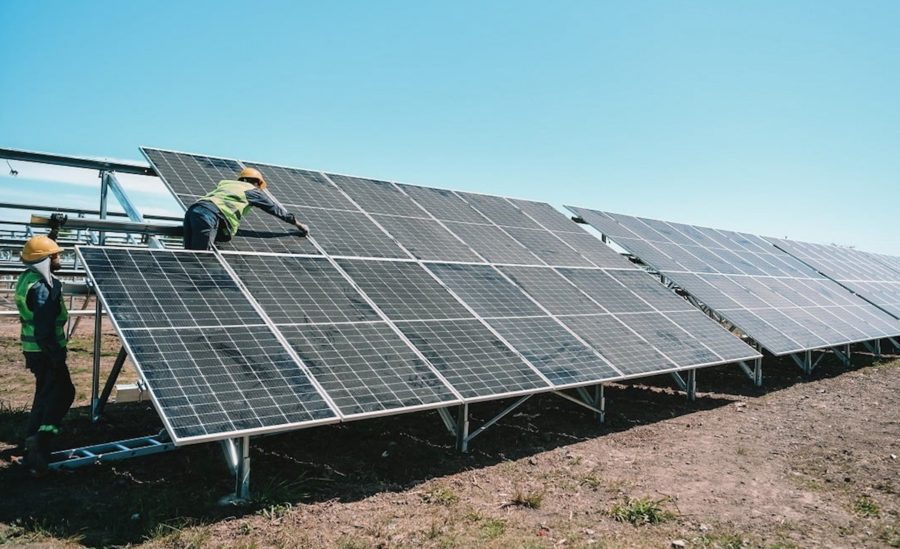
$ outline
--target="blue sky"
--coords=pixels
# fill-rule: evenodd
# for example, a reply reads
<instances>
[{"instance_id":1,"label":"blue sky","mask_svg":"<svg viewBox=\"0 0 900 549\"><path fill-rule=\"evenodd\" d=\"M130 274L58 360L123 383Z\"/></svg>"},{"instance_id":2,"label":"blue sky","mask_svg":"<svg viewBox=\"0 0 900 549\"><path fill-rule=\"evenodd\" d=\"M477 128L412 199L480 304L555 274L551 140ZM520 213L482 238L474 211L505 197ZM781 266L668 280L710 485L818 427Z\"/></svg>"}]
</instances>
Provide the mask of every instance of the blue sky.
<instances>
[{"instance_id":1,"label":"blue sky","mask_svg":"<svg viewBox=\"0 0 900 549\"><path fill-rule=\"evenodd\" d=\"M229 156L444 187L508 195L776 236L847 245L900 256L897 215L900 181L900 3L896 2L418 2L38 2L5 0L0 7L4 27L0 45L0 146L73 154L139 159L139 144ZM70 192L93 204L97 197L85 187ZM8 198L14 186L2 179L0 191Z\"/></svg>"}]
</instances>

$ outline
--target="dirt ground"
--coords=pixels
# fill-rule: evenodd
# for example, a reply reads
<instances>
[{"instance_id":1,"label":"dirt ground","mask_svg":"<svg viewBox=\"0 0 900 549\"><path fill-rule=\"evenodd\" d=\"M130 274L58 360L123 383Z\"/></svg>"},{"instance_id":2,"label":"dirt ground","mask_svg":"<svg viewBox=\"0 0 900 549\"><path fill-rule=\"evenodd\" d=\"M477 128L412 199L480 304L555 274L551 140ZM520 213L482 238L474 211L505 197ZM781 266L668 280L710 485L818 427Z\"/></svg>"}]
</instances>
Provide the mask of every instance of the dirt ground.
<instances>
[{"instance_id":1,"label":"dirt ground","mask_svg":"<svg viewBox=\"0 0 900 549\"><path fill-rule=\"evenodd\" d=\"M764 389L756 390L735 366L700 371L698 401L689 402L662 376L629 386L611 384L607 389L607 422L600 426L588 411L552 395L537 396L474 440L469 454L459 454L434 411L312 429L254 440L251 452L253 503L242 507L220 507L215 502L234 488L217 444L186 447L176 452L30 479L6 460L0 465L0 543L41 545L254 546L370 548L374 547L900 547L900 358L856 354L851 369L828 356L808 380L789 362L767 358ZM161 425L149 404L111 405L103 422L92 426L85 407L89 390L92 322L86 321L74 343L70 361L78 387L78 401L58 444L68 447L154 433ZM30 396L31 377L22 366L13 323L0 327L0 451L8 452L18 443ZM508 401L473 406L473 427L504 408ZM105 365L110 364L119 346L111 333L104 341ZM622 521L629 511L656 524Z\"/></svg>"}]
</instances>

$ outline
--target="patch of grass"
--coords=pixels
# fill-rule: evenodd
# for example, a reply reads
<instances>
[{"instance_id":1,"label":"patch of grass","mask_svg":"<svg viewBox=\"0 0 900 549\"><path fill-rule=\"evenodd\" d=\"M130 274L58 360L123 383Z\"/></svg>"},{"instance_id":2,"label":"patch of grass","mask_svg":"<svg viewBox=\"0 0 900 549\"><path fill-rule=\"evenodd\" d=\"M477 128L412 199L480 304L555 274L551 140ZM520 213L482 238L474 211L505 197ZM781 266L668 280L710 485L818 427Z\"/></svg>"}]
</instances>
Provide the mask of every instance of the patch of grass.
<instances>
[{"instance_id":1,"label":"patch of grass","mask_svg":"<svg viewBox=\"0 0 900 549\"><path fill-rule=\"evenodd\" d=\"M740 536L732 533L710 533L700 537L698 541L705 547L713 549L741 549L747 546L744 539Z\"/></svg>"},{"instance_id":2,"label":"patch of grass","mask_svg":"<svg viewBox=\"0 0 900 549\"><path fill-rule=\"evenodd\" d=\"M531 509L539 509L541 505L544 496L543 492L527 492L517 489L516 492L510 502L510 505Z\"/></svg>"},{"instance_id":3,"label":"patch of grass","mask_svg":"<svg viewBox=\"0 0 900 549\"><path fill-rule=\"evenodd\" d=\"M900 548L900 527L889 525L880 530L879 538L887 545L894 548Z\"/></svg>"},{"instance_id":4,"label":"patch of grass","mask_svg":"<svg viewBox=\"0 0 900 549\"><path fill-rule=\"evenodd\" d=\"M78 534L72 535L67 535L62 527L56 526L46 519L40 520L26 519L28 520L17 519L14 523L4 526L0 525L0 545L46 544L50 542L54 545L82 545L83 536Z\"/></svg>"},{"instance_id":5,"label":"patch of grass","mask_svg":"<svg viewBox=\"0 0 900 549\"><path fill-rule=\"evenodd\" d=\"M880 508L878 504L867 495L860 495L854 502L852 508L859 515L865 517L876 518L880 516Z\"/></svg>"},{"instance_id":6,"label":"patch of grass","mask_svg":"<svg viewBox=\"0 0 900 549\"><path fill-rule=\"evenodd\" d=\"M191 521L183 520L157 524L146 537L147 541L151 541L167 547L177 547L187 549L199 549L208 545L211 540L212 534L211 528L207 526L193 526Z\"/></svg>"},{"instance_id":7,"label":"patch of grass","mask_svg":"<svg viewBox=\"0 0 900 549\"><path fill-rule=\"evenodd\" d=\"M603 485L604 481L601 477L594 475L587 475L581 479L580 484L587 486L593 489L595 489Z\"/></svg>"},{"instance_id":8,"label":"patch of grass","mask_svg":"<svg viewBox=\"0 0 900 549\"><path fill-rule=\"evenodd\" d=\"M285 516L294 506L290 503L282 503L278 504L273 504L265 507L256 512L257 514L269 520L274 520Z\"/></svg>"},{"instance_id":9,"label":"patch of grass","mask_svg":"<svg viewBox=\"0 0 900 549\"><path fill-rule=\"evenodd\" d=\"M766 549L799 549L799 546L792 542L777 542L766 546Z\"/></svg>"},{"instance_id":10,"label":"patch of grass","mask_svg":"<svg viewBox=\"0 0 900 549\"><path fill-rule=\"evenodd\" d=\"M665 522L675 517L675 514L663 508L662 504L665 502L665 498L658 500L652 500L648 498L639 498L637 499L629 499L624 503L615 505L609 512L609 515L617 521L630 523L636 526L646 524L656 524Z\"/></svg>"},{"instance_id":11,"label":"patch of grass","mask_svg":"<svg viewBox=\"0 0 900 549\"><path fill-rule=\"evenodd\" d=\"M506 526L505 520L500 519L488 518L480 525L481 536L489 540L495 539L504 534Z\"/></svg>"},{"instance_id":12,"label":"patch of grass","mask_svg":"<svg viewBox=\"0 0 900 549\"><path fill-rule=\"evenodd\" d=\"M422 500L428 503L446 506L451 506L459 501L459 497L449 488L439 486L431 489L421 495Z\"/></svg>"},{"instance_id":13,"label":"patch of grass","mask_svg":"<svg viewBox=\"0 0 900 549\"><path fill-rule=\"evenodd\" d=\"M746 456L747 454L747 449L744 447L737 447L736 452L737 456Z\"/></svg>"}]
</instances>

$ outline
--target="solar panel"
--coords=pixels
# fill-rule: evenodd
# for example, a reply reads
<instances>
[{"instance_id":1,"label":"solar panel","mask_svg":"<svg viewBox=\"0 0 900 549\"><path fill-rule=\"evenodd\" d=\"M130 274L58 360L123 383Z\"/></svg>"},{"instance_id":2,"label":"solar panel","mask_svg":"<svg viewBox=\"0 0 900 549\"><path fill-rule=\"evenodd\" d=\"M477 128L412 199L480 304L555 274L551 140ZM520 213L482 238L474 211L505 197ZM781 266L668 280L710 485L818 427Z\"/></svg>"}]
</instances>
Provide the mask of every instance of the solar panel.
<instances>
[{"instance_id":1,"label":"solar panel","mask_svg":"<svg viewBox=\"0 0 900 549\"><path fill-rule=\"evenodd\" d=\"M298 207L310 207L358 211L358 209L325 175L318 172L250 162L245 162L247 166L259 169L264 175L273 195L286 205Z\"/></svg>"},{"instance_id":2,"label":"solar panel","mask_svg":"<svg viewBox=\"0 0 900 549\"><path fill-rule=\"evenodd\" d=\"M533 318L495 318L488 321L495 330L547 377L550 382L558 386L581 384L598 380L619 378L623 375L581 342L555 320L548 317L537 317Z\"/></svg>"},{"instance_id":3,"label":"solar panel","mask_svg":"<svg viewBox=\"0 0 900 549\"><path fill-rule=\"evenodd\" d=\"M126 347L136 367L147 384L152 399L176 444L207 441L336 421L337 417L300 365L292 359L287 350L238 288L214 254L206 252L165 251L142 249L78 247L78 253Z\"/></svg>"},{"instance_id":4,"label":"solar panel","mask_svg":"<svg viewBox=\"0 0 900 549\"><path fill-rule=\"evenodd\" d=\"M342 259L338 262L354 281L377 305L392 320L423 320L473 318L472 314L461 304L419 264L411 262L396 262L348 259Z\"/></svg>"},{"instance_id":5,"label":"solar panel","mask_svg":"<svg viewBox=\"0 0 900 549\"><path fill-rule=\"evenodd\" d=\"M475 210L455 193L449 190L401 184L397 187L402 190L411 198L437 219L444 221L462 222L483 224L487 223L486 218Z\"/></svg>"},{"instance_id":6,"label":"solar panel","mask_svg":"<svg viewBox=\"0 0 900 549\"><path fill-rule=\"evenodd\" d=\"M227 254L226 260L275 324L294 324L352 322L379 320L379 316L360 294L327 259L320 257L288 257L234 254Z\"/></svg>"},{"instance_id":7,"label":"solar panel","mask_svg":"<svg viewBox=\"0 0 900 549\"><path fill-rule=\"evenodd\" d=\"M507 317L544 316L544 312L536 305L519 289L507 280L491 266L449 264L431 264L426 267L433 272L449 287L482 317Z\"/></svg>"},{"instance_id":8,"label":"solar panel","mask_svg":"<svg viewBox=\"0 0 900 549\"><path fill-rule=\"evenodd\" d=\"M880 256L853 249L781 239L768 238L771 243L801 261L900 320L900 273L891 266L893 262L890 256Z\"/></svg>"},{"instance_id":9,"label":"solar panel","mask_svg":"<svg viewBox=\"0 0 900 549\"><path fill-rule=\"evenodd\" d=\"M542 264L540 259L498 227L487 225L465 223L445 222L444 225L472 249L489 262L499 264L514 264L531 265Z\"/></svg>"},{"instance_id":10,"label":"solar panel","mask_svg":"<svg viewBox=\"0 0 900 549\"><path fill-rule=\"evenodd\" d=\"M357 203L362 210L372 214L387 214L410 217L428 218L428 214L422 209L417 206L415 202L391 183L377 180L360 178L340 175L328 174L329 178L351 198Z\"/></svg>"},{"instance_id":11,"label":"solar panel","mask_svg":"<svg viewBox=\"0 0 900 549\"><path fill-rule=\"evenodd\" d=\"M612 315L593 315L591 316L572 316L560 317L567 326L597 349L613 364L627 376L663 372L677 369L678 365L665 357L645 340Z\"/></svg>"},{"instance_id":12,"label":"solar panel","mask_svg":"<svg viewBox=\"0 0 900 549\"><path fill-rule=\"evenodd\" d=\"M447 405L457 402L457 398L429 367L391 328L386 322L337 324L278 327L345 417L362 414L439 404Z\"/></svg>"},{"instance_id":13,"label":"solar panel","mask_svg":"<svg viewBox=\"0 0 900 549\"><path fill-rule=\"evenodd\" d=\"M758 236L569 207L574 212L617 243L663 274L775 354L786 354L808 349L835 346L889 336L900 328L890 329L884 314L860 300L848 301L839 288L807 266L779 250Z\"/></svg>"},{"instance_id":14,"label":"solar panel","mask_svg":"<svg viewBox=\"0 0 900 549\"><path fill-rule=\"evenodd\" d=\"M174 194L201 196L212 190L220 180L235 179L243 166L236 160L203 156L152 149L142 149L149 161L160 175L162 180L167 184Z\"/></svg>"},{"instance_id":15,"label":"solar panel","mask_svg":"<svg viewBox=\"0 0 900 549\"><path fill-rule=\"evenodd\" d=\"M470 399L497 398L501 396L533 391L537 389L549 389L550 385L535 372L515 353L476 319L466 320L455 320L404 322L397 324L411 342L425 355L463 397Z\"/></svg>"},{"instance_id":16,"label":"solar panel","mask_svg":"<svg viewBox=\"0 0 900 549\"><path fill-rule=\"evenodd\" d=\"M555 315L572 314L592 314L606 312L599 304L591 299L557 271L549 267L527 267L505 266L499 269L550 312Z\"/></svg>"},{"instance_id":17,"label":"solar panel","mask_svg":"<svg viewBox=\"0 0 900 549\"><path fill-rule=\"evenodd\" d=\"M146 328L185 328L242 325L264 325L264 321L213 253L150 253L129 248L79 247L80 251L96 285L102 289L107 306L114 310L117 323L121 329Z\"/></svg>"},{"instance_id":18,"label":"solar panel","mask_svg":"<svg viewBox=\"0 0 900 549\"><path fill-rule=\"evenodd\" d=\"M480 258L466 245L436 221L425 219L384 215L374 215L375 219L405 248L417 259L469 262L483 262Z\"/></svg>"}]
</instances>

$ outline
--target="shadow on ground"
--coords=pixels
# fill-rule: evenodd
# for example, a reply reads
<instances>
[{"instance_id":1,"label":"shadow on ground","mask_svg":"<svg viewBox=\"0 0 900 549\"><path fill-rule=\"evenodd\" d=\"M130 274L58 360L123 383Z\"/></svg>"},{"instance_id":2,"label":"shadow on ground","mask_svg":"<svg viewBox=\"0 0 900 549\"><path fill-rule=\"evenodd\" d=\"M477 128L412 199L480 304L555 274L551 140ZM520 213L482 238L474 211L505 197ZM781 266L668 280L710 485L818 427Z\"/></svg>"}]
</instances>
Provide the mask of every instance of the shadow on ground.
<instances>
[{"instance_id":1,"label":"shadow on ground","mask_svg":"<svg viewBox=\"0 0 900 549\"><path fill-rule=\"evenodd\" d=\"M40 532L59 538L79 537L87 545L116 545L136 542L188 524L210 523L231 517L264 512L274 507L334 500L343 502L361 499L380 492L408 490L430 479L521 458L609 433L727 405L737 400L783 389L806 379L791 361L769 357L765 362L765 388L754 388L740 370L733 366L705 369L698 374L699 398L693 403L672 388L671 378L661 376L626 385L607 386L607 423L599 425L590 411L550 394L536 396L472 442L470 454L459 454L436 412L418 413L317 428L254 440L251 455L254 502L241 508L217 506L216 500L234 489L218 444L191 446L172 453L87 468L35 480L26 477L18 466L0 467L0 523L13 524L22 531ZM110 406L106 421L92 426L86 408L72 410L60 446L73 447L155 433L162 427L152 408L146 404ZM0 412L0 442L15 444L26 416L25 411L7 410ZM470 406L473 428L505 408L511 400ZM824 359L810 379L835 377L849 370L830 355ZM854 370L877 362L871 355L854 355Z\"/></svg>"}]
</instances>

